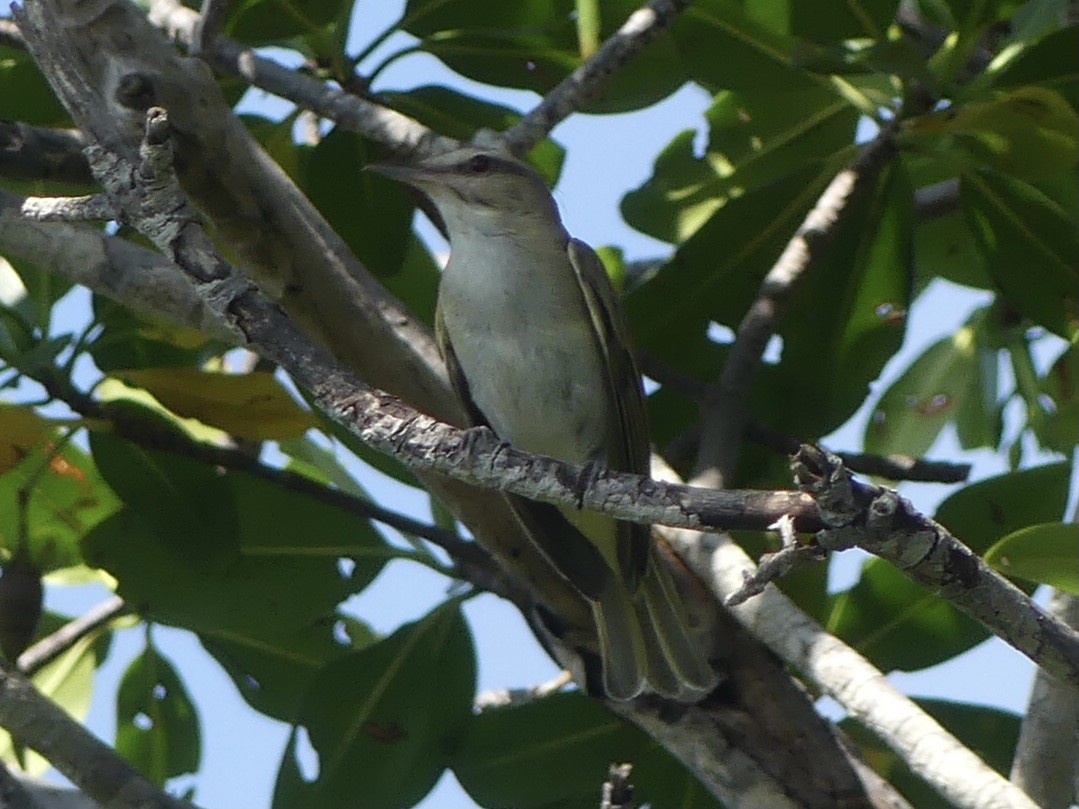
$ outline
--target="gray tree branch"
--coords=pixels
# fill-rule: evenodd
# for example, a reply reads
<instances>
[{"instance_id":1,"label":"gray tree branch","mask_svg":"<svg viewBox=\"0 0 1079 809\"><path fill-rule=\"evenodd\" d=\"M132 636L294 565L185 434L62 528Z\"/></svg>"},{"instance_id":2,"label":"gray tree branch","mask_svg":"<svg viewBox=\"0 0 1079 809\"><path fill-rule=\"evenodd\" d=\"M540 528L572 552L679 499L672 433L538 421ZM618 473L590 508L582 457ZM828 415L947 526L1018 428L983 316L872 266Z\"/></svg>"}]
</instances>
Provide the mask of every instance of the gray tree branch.
<instances>
[{"instance_id":1,"label":"gray tree branch","mask_svg":"<svg viewBox=\"0 0 1079 809\"><path fill-rule=\"evenodd\" d=\"M748 419L749 393L769 340L776 332L800 280L829 249L839 221L873 183L895 153L894 122L883 127L877 137L863 148L853 162L831 181L762 282L758 295L740 324L723 370L704 410L695 482L719 488L729 479L740 451L741 439Z\"/></svg>"},{"instance_id":2,"label":"gray tree branch","mask_svg":"<svg viewBox=\"0 0 1079 809\"><path fill-rule=\"evenodd\" d=\"M1074 804L1079 796L1079 687L1051 676L1044 671L1037 671L1026 714L1023 720L1010 775L1013 783L1025 790L1042 809L1066 809ZM1049 612L1075 628L1079 628L1079 598L1055 590L1050 599Z\"/></svg>"},{"instance_id":3,"label":"gray tree branch","mask_svg":"<svg viewBox=\"0 0 1079 809\"><path fill-rule=\"evenodd\" d=\"M39 693L27 679L0 657L0 725L7 729L15 739L40 753L59 771L87 795L102 805L119 809L192 809L192 805L168 795L144 777L114 751L75 721L60 707Z\"/></svg>"}]
</instances>

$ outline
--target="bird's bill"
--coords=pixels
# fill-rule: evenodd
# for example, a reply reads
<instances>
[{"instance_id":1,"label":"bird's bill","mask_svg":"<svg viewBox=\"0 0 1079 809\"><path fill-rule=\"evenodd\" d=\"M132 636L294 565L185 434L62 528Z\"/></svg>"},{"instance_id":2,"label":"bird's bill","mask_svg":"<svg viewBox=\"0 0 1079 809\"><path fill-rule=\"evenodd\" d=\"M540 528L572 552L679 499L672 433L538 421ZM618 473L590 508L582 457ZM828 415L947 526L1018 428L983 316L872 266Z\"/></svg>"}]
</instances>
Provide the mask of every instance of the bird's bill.
<instances>
[{"instance_id":1,"label":"bird's bill","mask_svg":"<svg viewBox=\"0 0 1079 809\"><path fill-rule=\"evenodd\" d=\"M365 170L370 171L393 180L413 185L417 185L430 178L431 171L415 165L388 163L373 163L365 166Z\"/></svg>"}]
</instances>

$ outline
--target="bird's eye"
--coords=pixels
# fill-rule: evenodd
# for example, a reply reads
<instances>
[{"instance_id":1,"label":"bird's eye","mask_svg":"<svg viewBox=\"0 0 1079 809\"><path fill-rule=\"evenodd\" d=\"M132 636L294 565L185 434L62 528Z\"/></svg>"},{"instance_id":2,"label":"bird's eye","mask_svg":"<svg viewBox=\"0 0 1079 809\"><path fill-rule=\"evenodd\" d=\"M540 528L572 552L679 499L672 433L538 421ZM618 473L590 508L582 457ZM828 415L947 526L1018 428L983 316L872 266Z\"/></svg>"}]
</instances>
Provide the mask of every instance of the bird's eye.
<instances>
[{"instance_id":1,"label":"bird's eye","mask_svg":"<svg viewBox=\"0 0 1079 809\"><path fill-rule=\"evenodd\" d=\"M468 162L468 167L471 172L479 174L487 172L491 164L491 160L487 155L477 154L472 157Z\"/></svg>"}]
</instances>

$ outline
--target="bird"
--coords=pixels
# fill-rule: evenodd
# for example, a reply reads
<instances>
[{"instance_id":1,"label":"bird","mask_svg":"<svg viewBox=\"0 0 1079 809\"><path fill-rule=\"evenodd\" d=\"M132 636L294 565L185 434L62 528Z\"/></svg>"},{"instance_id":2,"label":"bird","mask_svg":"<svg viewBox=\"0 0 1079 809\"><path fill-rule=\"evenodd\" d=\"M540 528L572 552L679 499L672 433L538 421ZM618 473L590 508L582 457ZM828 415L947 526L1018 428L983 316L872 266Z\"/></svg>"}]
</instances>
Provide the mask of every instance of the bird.
<instances>
[{"instance_id":1,"label":"bird","mask_svg":"<svg viewBox=\"0 0 1079 809\"><path fill-rule=\"evenodd\" d=\"M475 426L486 426L516 449L576 464L601 464L612 470L649 475L650 446L642 381L630 349L628 327L616 293L598 256L587 244L569 236L547 183L535 169L501 149L469 144L409 163L377 163L368 168L422 191L435 206L448 234L451 255L440 277L435 331L454 391ZM647 692L686 703L697 702L713 690L719 676L692 635L679 593L652 540L651 527L618 520L600 512L563 508L507 495L528 537L590 605L597 635L603 695L624 702Z\"/></svg>"}]
</instances>

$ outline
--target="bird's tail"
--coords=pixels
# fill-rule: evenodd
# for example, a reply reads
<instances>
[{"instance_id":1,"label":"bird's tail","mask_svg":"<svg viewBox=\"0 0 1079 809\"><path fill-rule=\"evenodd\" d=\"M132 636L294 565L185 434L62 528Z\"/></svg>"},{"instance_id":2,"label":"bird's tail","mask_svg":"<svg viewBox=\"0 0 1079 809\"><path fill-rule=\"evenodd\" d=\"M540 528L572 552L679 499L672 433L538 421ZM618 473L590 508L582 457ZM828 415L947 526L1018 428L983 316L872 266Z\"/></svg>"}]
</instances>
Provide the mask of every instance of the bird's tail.
<instances>
[{"instance_id":1,"label":"bird's tail","mask_svg":"<svg viewBox=\"0 0 1079 809\"><path fill-rule=\"evenodd\" d=\"M658 558L653 557L635 593L628 592L623 585L612 583L592 602L594 618L598 632L605 692L614 699L629 700L647 691L682 702L691 703L699 700L713 690L718 681L718 675L708 661L706 650L690 635L688 619L670 574Z\"/></svg>"}]
</instances>

